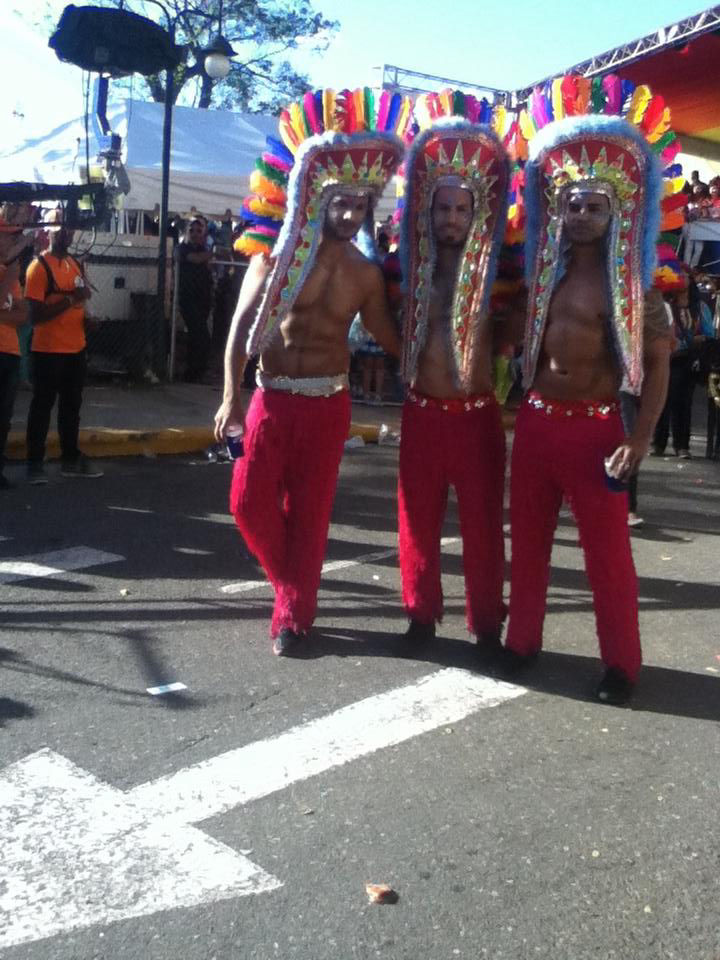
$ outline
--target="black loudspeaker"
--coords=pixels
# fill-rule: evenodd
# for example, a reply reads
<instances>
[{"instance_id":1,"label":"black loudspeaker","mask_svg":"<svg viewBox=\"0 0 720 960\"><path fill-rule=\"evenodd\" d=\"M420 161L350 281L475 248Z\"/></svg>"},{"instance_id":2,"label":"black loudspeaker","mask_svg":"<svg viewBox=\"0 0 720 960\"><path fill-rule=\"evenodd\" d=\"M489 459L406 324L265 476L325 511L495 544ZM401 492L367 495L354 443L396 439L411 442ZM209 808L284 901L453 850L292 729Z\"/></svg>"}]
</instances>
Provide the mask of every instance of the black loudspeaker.
<instances>
[{"instance_id":1,"label":"black loudspeaker","mask_svg":"<svg viewBox=\"0 0 720 960\"><path fill-rule=\"evenodd\" d=\"M137 72L146 75L155 74L163 70L175 68L183 59L185 49L174 44L169 33L160 26L147 18L125 10L91 6L79 7L72 4L65 7L55 31L48 42L61 61L71 63L84 69L114 76L121 76Z\"/></svg>"}]
</instances>

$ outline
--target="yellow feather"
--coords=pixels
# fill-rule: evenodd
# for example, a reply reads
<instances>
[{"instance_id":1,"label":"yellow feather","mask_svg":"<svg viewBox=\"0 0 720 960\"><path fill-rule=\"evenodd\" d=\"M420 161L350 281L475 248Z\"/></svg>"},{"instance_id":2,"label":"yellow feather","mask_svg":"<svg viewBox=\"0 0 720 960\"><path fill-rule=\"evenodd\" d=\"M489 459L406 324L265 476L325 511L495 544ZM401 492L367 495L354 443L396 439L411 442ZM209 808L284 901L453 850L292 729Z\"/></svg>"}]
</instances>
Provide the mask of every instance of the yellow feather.
<instances>
[{"instance_id":1,"label":"yellow feather","mask_svg":"<svg viewBox=\"0 0 720 960\"><path fill-rule=\"evenodd\" d=\"M520 113L518 120L522 136L529 141L535 136L536 130L531 118L526 109L523 109Z\"/></svg>"},{"instance_id":2,"label":"yellow feather","mask_svg":"<svg viewBox=\"0 0 720 960\"><path fill-rule=\"evenodd\" d=\"M301 108L299 104L296 102L291 105L289 110L293 129L300 142L303 142L307 137L307 133Z\"/></svg>"},{"instance_id":3,"label":"yellow feather","mask_svg":"<svg viewBox=\"0 0 720 960\"><path fill-rule=\"evenodd\" d=\"M507 116L507 111L504 105L500 104L497 104L494 109L492 114L491 123L492 128L498 136L501 140L506 134Z\"/></svg>"},{"instance_id":4,"label":"yellow feather","mask_svg":"<svg viewBox=\"0 0 720 960\"><path fill-rule=\"evenodd\" d=\"M281 120L278 127L280 136L284 144L290 152L294 155L296 154L298 147L297 138L291 125L288 120Z\"/></svg>"},{"instance_id":5,"label":"yellow feather","mask_svg":"<svg viewBox=\"0 0 720 960\"><path fill-rule=\"evenodd\" d=\"M563 78L560 77L553 80L551 90L551 99L554 117L555 121L562 119L564 116L564 111L562 93L562 86Z\"/></svg>"},{"instance_id":6,"label":"yellow feather","mask_svg":"<svg viewBox=\"0 0 720 960\"><path fill-rule=\"evenodd\" d=\"M404 97L396 125L396 131L398 136L402 138L405 133L410 120L411 108L411 102L408 97Z\"/></svg>"},{"instance_id":7,"label":"yellow feather","mask_svg":"<svg viewBox=\"0 0 720 960\"><path fill-rule=\"evenodd\" d=\"M443 115L448 116L452 116L453 112L453 103L454 99L453 92L449 88L440 93L439 97Z\"/></svg>"},{"instance_id":8,"label":"yellow feather","mask_svg":"<svg viewBox=\"0 0 720 960\"><path fill-rule=\"evenodd\" d=\"M323 92L323 119L325 130L330 131L334 129L335 97L335 92L331 89L325 89Z\"/></svg>"},{"instance_id":9,"label":"yellow feather","mask_svg":"<svg viewBox=\"0 0 720 960\"><path fill-rule=\"evenodd\" d=\"M648 143L655 143L670 129L671 123L671 112L669 107L665 107L662 118L651 132L647 136Z\"/></svg>"},{"instance_id":10,"label":"yellow feather","mask_svg":"<svg viewBox=\"0 0 720 960\"><path fill-rule=\"evenodd\" d=\"M639 124L652 97L651 91L647 85L640 85L634 91L627 114L627 120L635 125Z\"/></svg>"}]
</instances>

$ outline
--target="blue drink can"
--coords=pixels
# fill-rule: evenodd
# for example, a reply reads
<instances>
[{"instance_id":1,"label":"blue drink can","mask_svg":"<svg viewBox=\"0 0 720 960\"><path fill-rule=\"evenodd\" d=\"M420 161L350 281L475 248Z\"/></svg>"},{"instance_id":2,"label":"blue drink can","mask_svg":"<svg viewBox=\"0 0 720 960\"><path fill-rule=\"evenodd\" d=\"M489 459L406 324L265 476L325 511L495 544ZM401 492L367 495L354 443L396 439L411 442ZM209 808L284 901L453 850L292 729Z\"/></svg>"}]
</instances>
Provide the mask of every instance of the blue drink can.
<instances>
[{"instance_id":1,"label":"blue drink can","mask_svg":"<svg viewBox=\"0 0 720 960\"><path fill-rule=\"evenodd\" d=\"M240 425L232 425L227 429L226 436L226 443L228 454L233 461L244 456L243 429Z\"/></svg>"}]
</instances>

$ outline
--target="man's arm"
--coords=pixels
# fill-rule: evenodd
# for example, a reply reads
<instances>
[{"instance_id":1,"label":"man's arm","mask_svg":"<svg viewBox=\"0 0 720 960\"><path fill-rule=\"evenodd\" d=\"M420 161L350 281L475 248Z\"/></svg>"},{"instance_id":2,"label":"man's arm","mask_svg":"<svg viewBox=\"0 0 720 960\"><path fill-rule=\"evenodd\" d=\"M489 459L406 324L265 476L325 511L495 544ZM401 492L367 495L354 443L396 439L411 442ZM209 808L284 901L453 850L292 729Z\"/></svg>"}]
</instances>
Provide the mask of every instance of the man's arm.
<instances>
[{"instance_id":1,"label":"man's arm","mask_svg":"<svg viewBox=\"0 0 720 960\"><path fill-rule=\"evenodd\" d=\"M613 454L609 468L610 472L620 479L627 477L636 471L649 449L655 427L664 406L669 378L669 363L671 340L669 336L652 338L645 346L644 355L644 374L638 413L633 431L624 443Z\"/></svg>"},{"instance_id":2,"label":"man's arm","mask_svg":"<svg viewBox=\"0 0 720 960\"><path fill-rule=\"evenodd\" d=\"M72 307L82 303L90 297L90 290L86 287L76 288L65 294L56 302L50 304L33 298L26 298L29 310L29 318L33 326L48 322Z\"/></svg>"},{"instance_id":3,"label":"man's arm","mask_svg":"<svg viewBox=\"0 0 720 960\"><path fill-rule=\"evenodd\" d=\"M368 294L360 310L362 324L384 351L394 357L399 357L401 349L400 339L392 320L389 309L383 276L379 268L373 267L368 274Z\"/></svg>"},{"instance_id":4,"label":"man's arm","mask_svg":"<svg viewBox=\"0 0 720 960\"><path fill-rule=\"evenodd\" d=\"M215 416L215 437L218 442L222 442L231 423L244 424L245 413L241 391L245 364L247 359L245 348L249 330L255 318L266 280L273 267L273 261L260 254L252 257L243 280L227 340L224 361L224 382L223 401Z\"/></svg>"}]
</instances>

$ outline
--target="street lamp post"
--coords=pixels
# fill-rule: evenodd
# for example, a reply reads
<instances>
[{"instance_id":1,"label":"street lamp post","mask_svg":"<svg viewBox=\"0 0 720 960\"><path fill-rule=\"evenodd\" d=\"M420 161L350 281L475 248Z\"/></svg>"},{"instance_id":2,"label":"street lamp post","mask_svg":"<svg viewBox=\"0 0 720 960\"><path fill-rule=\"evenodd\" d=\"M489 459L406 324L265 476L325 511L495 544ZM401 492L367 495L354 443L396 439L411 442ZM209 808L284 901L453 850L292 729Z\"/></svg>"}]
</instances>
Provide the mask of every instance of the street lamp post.
<instances>
[{"instance_id":1,"label":"street lamp post","mask_svg":"<svg viewBox=\"0 0 720 960\"><path fill-rule=\"evenodd\" d=\"M172 128L172 117L175 81L174 68L168 66L166 72L161 169L162 175L159 226L159 244L157 286L157 311L156 334L154 338L154 364L156 376L167 377L167 335L165 309L167 262L167 250ZM203 59L202 67L212 80L224 79L231 69L230 59L236 53L226 39L219 33L214 38L210 45L199 52ZM166 8L157 0L151 0L163 9L168 22L168 31L174 45L174 24Z\"/></svg>"}]
</instances>

